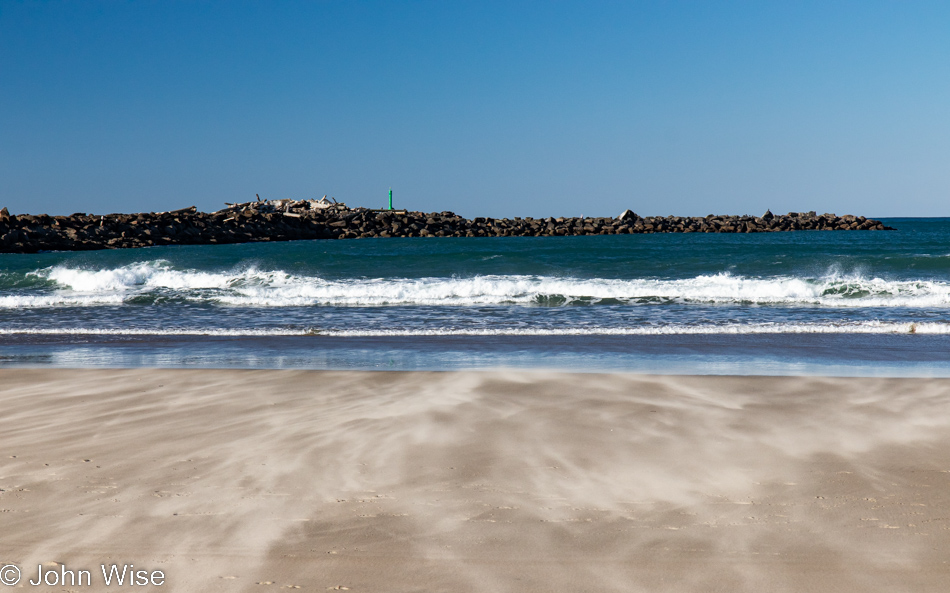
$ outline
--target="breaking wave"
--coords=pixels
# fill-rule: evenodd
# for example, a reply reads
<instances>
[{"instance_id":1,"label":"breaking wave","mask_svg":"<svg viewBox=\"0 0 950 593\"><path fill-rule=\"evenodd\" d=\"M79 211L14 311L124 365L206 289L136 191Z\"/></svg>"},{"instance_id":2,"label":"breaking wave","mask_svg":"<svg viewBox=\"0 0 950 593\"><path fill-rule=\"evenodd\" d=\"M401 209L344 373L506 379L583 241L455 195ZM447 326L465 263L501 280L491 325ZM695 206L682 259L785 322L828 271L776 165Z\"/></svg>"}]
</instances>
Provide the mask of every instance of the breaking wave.
<instances>
[{"instance_id":1,"label":"breaking wave","mask_svg":"<svg viewBox=\"0 0 950 593\"><path fill-rule=\"evenodd\" d=\"M857 275L847 276L833 273L813 278L789 277L744 277L724 273L703 275L682 279L595 279L526 275L485 275L462 277L328 279L254 267L215 272L175 269L161 259L98 271L58 265L29 273L42 282L40 286L0 296L0 308L27 308L102 305L117 305L138 300L168 299L221 305L269 307L314 306L364 307L369 306L569 305L686 303L740 305L788 305L829 307L944 308L950 306L950 283L930 280L891 280Z\"/></svg>"}]
</instances>

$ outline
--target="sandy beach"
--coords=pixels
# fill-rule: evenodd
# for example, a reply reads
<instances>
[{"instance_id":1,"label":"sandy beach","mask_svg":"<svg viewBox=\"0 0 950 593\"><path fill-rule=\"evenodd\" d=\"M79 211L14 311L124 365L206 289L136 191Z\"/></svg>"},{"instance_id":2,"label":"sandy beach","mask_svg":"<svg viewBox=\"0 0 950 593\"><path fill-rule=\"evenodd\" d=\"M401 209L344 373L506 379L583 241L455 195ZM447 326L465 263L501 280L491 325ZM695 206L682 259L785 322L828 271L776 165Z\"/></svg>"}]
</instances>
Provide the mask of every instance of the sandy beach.
<instances>
[{"instance_id":1,"label":"sandy beach","mask_svg":"<svg viewBox=\"0 0 950 593\"><path fill-rule=\"evenodd\" d=\"M99 565L124 564L164 575L163 585L135 587L144 590L209 591L346 590L357 592L804 591L946 591L950 585L950 380L636 376L529 372L439 373L39 369L0 371L0 563L20 566L26 590L105 590ZM29 586L40 565L46 570L91 569L93 587Z\"/></svg>"}]
</instances>

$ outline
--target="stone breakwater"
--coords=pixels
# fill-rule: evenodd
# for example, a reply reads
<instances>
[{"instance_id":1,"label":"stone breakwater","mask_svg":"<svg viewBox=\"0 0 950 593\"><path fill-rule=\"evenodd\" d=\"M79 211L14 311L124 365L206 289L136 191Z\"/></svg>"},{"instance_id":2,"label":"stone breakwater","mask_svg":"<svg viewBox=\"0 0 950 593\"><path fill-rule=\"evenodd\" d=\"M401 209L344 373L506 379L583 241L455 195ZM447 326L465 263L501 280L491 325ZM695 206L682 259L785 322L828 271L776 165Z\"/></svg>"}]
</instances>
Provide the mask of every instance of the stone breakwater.
<instances>
[{"instance_id":1,"label":"stone breakwater","mask_svg":"<svg viewBox=\"0 0 950 593\"><path fill-rule=\"evenodd\" d=\"M315 201L255 202L234 205L213 213L198 212L195 207L160 213L90 215L78 213L67 216L31 215L11 215L5 207L0 212L0 252L23 253L144 247L157 245L220 244L269 241L395 237L454 237L563 236L683 232L722 233L746 233L809 230L894 230L879 221L859 216L792 212L784 215L766 213L762 216L642 217L628 210L618 217L550 218L526 218L502 219L481 217L466 219L451 212L429 213L348 208L341 204L327 207Z\"/></svg>"}]
</instances>

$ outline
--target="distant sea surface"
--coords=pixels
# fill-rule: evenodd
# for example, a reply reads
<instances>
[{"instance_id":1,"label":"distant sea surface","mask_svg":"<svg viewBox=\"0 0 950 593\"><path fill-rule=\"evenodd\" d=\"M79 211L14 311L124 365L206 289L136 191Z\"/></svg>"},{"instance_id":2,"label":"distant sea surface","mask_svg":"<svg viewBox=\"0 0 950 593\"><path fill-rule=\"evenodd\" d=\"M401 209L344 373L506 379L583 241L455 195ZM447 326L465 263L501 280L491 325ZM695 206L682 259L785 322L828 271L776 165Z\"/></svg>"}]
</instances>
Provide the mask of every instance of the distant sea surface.
<instances>
[{"instance_id":1,"label":"distant sea surface","mask_svg":"<svg viewBox=\"0 0 950 593\"><path fill-rule=\"evenodd\" d=\"M507 368L717 374L808 374L950 376L950 219L887 219L898 231L814 231L749 234L673 234L561 237L375 239L162 247L73 253L0 254L0 366L123 366L429 370Z\"/></svg>"}]
</instances>

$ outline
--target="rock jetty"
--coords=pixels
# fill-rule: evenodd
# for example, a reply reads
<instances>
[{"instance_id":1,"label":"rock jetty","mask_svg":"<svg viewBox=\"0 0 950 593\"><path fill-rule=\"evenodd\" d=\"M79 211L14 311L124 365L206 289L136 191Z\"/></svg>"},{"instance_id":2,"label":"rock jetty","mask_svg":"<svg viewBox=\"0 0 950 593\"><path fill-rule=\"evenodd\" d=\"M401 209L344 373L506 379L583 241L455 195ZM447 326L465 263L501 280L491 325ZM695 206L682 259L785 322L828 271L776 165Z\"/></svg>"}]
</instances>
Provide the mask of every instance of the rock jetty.
<instances>
[{"instance_id":1,"label":"rock jetty","mask_svg":"<svg viewBox=\"0 0 950 593\"><path fill-rule=\"evenodd\" d=\"M211 213L199 212L193 207L168 212L94 215L78 212L69 216L13 215L4 207L0 212L0 252L21 253L129 248L160 245L219 244L271 241L397 237L455 237L562 236L683 232L718 233L746 233L809 230L894 230L879 221L860 216L790 212L780 216L767 211L763 216L642 217L628 209L617 217L479 218L467 219L447 211L436 213L353 208L324 200L277 200L229 204L227 208Z\"/></svg>"}]
</instances>

